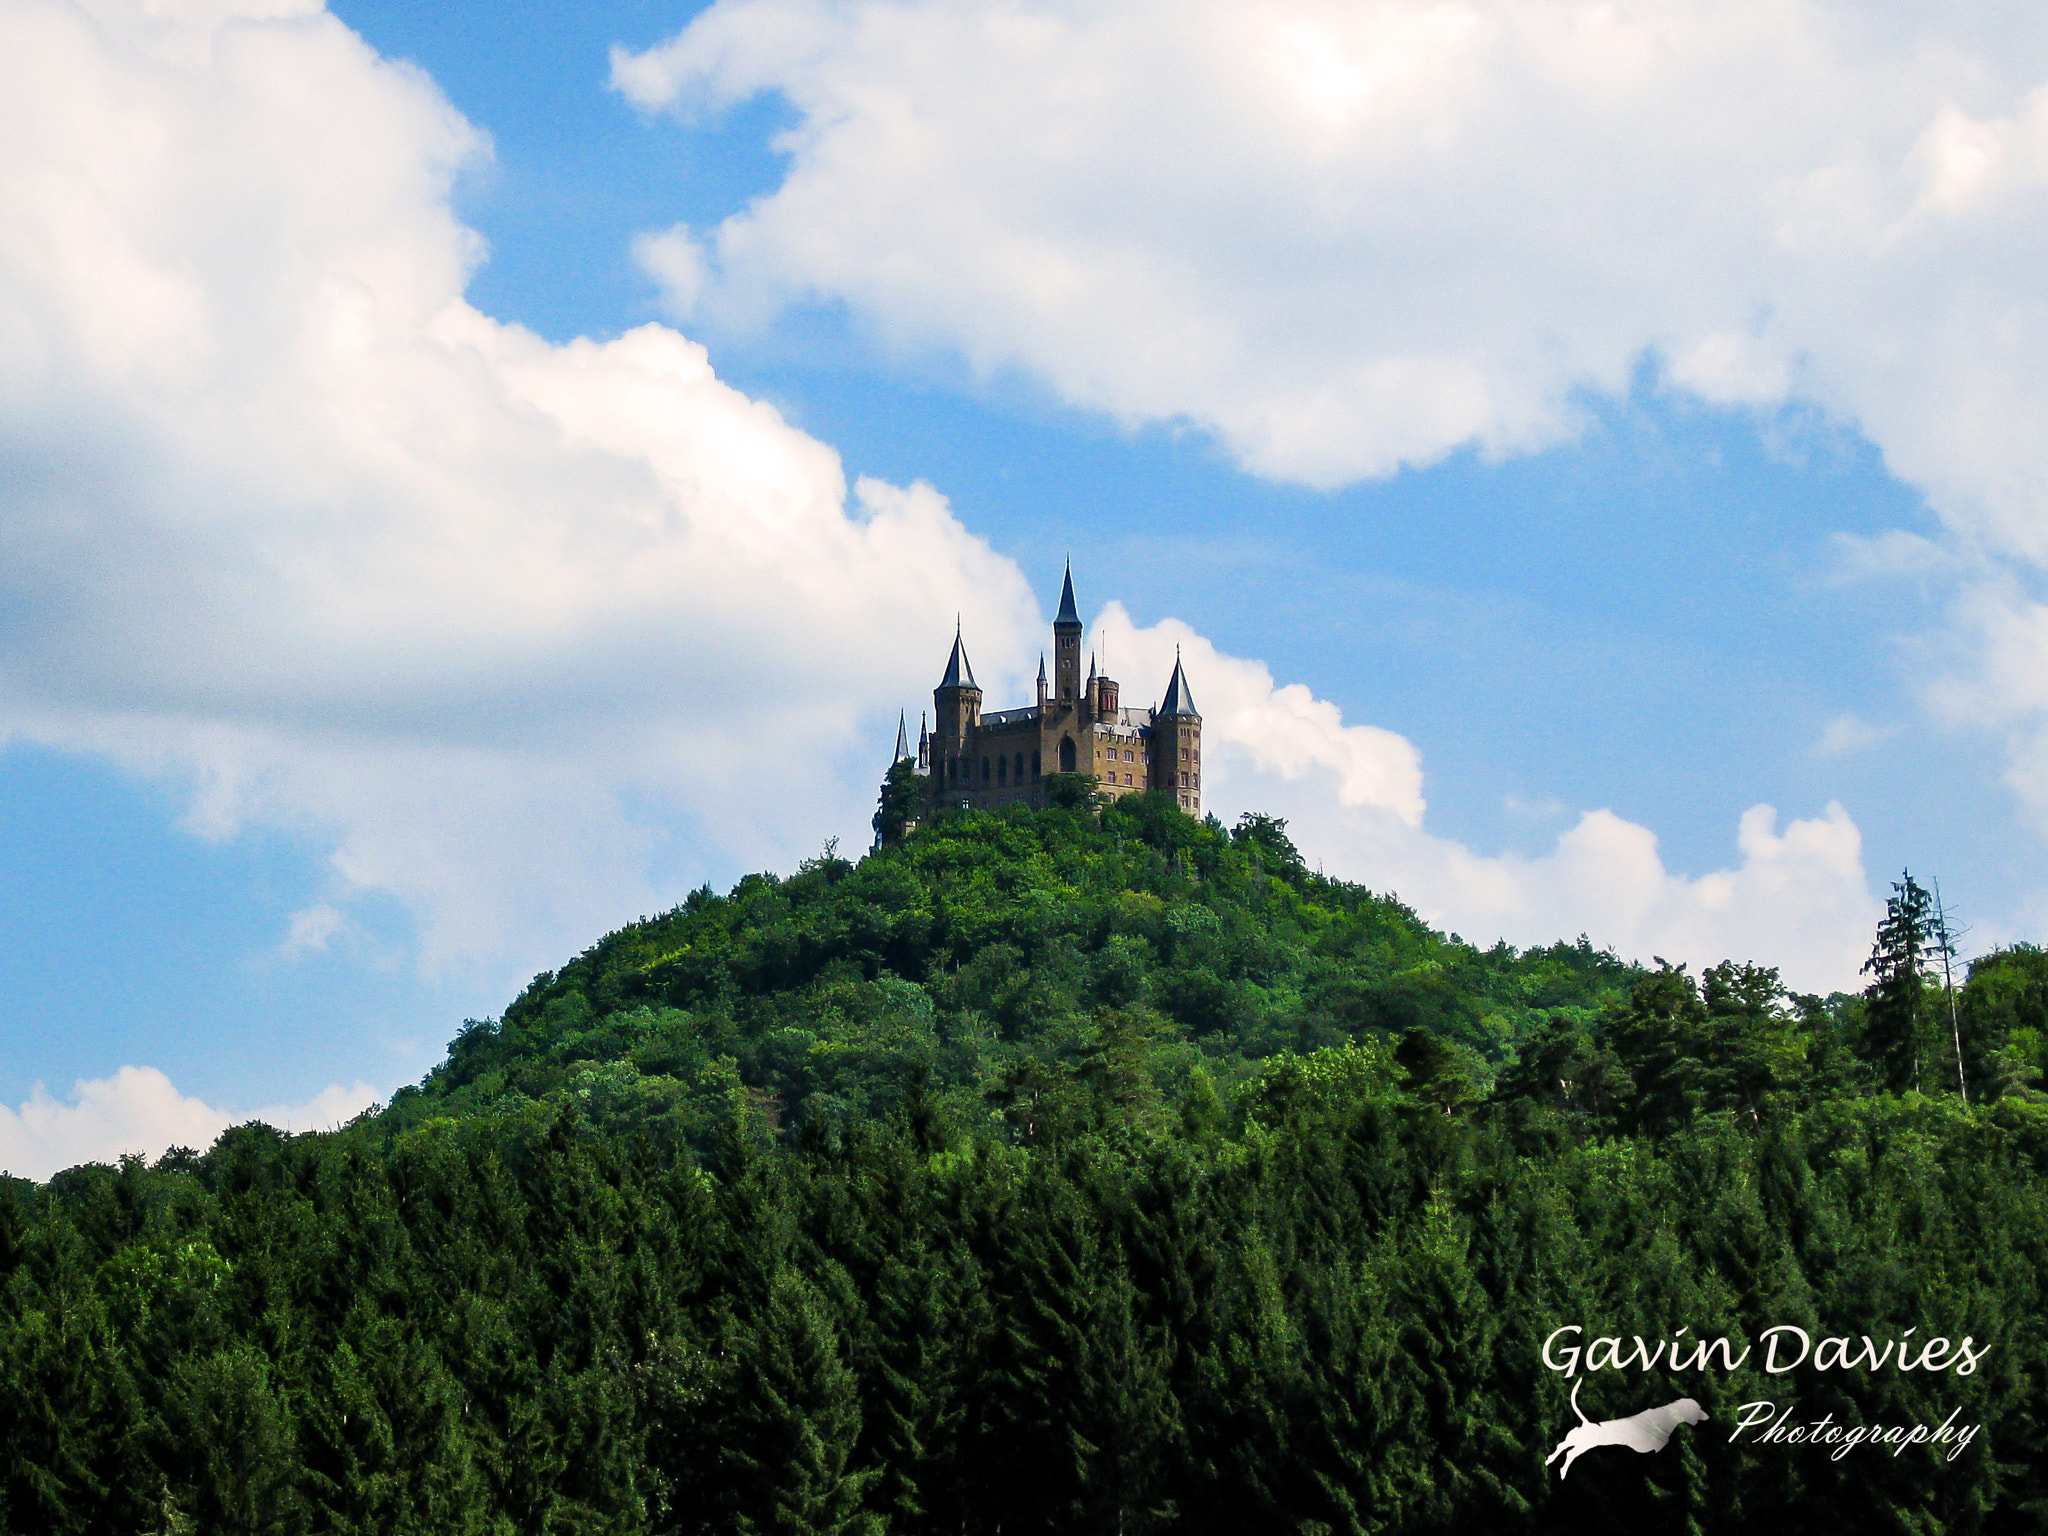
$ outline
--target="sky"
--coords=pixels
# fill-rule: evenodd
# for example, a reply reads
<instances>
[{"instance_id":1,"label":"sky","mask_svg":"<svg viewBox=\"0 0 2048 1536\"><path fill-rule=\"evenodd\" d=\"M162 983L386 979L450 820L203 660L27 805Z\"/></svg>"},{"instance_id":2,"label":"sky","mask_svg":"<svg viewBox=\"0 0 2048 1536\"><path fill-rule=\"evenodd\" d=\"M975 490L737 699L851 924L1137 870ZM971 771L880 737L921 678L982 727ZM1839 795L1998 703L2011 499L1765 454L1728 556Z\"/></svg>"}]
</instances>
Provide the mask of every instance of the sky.
<instances>
[{"instance_id":1,"label":"sky","mask_svg":"<svg viewBox=\"0 0 2048 1536\"><path fill-rule=\"evenodd\" d=\"M1309 860L1480 944L1588 938L1629 958L1769 963L1799 990L1853 989L1891 881L1937 880L1973 954L2043 934L2048 791L2048 16L2035 7L1714 3L781 0L533 6L352 0L0 0L0 1167L37 1178L76 1161L205 1141L236 1119L331 1125L425 1074L466 1018L495 1016L531 977L697 887L862 846L899 711L927 707L958 617L991 709L1025 701L1066 560L1103 664L1142 706L1182 651L1206 728L1209 810L1281 814Z\"/></svg>"}]
</instances>

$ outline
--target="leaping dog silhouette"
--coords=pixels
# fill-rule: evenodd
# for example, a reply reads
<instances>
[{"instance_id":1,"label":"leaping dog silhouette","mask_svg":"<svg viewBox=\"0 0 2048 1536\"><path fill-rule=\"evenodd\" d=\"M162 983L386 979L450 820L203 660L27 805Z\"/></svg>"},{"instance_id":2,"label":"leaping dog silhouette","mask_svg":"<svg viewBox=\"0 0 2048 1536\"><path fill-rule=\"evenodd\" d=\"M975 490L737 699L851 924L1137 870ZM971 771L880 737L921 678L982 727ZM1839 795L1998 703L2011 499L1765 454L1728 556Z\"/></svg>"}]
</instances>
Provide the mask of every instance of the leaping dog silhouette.
<instances>
[{"instance_id":1,"label":"leaping dog silhouette","mask_svg":"<svg viewBox=\"0 0 2048 1536\"><path fill-rule=\"evenodd\" d=\"M1698 1424L1710 1417L1697 1401L1689 1397L1621 1419L1598 1422L1589 1421L1576 1402L1581 1381L1572 1388L1571 1405L1582 1422L1571 1430L1546 1460L1547 1466L1563 1454L1566 1460L1558 1476L1566 1477L1573 1462L1586 1451L1600 1445L1624 1445L1642 1454L1662 1450L1679 1424Z\"/></svg>"}]
</instances>

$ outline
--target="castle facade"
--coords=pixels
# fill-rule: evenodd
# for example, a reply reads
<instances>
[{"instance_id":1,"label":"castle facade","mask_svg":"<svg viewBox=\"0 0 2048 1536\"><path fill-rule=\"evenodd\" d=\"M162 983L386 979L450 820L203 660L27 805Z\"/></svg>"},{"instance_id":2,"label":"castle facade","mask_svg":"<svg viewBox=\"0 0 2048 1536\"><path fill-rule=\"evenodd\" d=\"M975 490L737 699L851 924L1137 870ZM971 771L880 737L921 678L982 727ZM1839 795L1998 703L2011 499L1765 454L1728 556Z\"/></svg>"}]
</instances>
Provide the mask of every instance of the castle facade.
<instances>
[{"instance_id":1,"label":"castle facade","mask_svg":"<svg viewBox=\"0 0 2048 1536\"><path fill-rule=\"evenodd\" d=\"M1101 796L1113 797L1153 790L1174 794L1181 810L1201 814L1201 722L1178 657L1162 700L1149 710L1123 707L1118 683L1097 670L1092 656L1085 681L1081 672L1082 623L1077 612L1069 567L1064 577L1059 610L1053 624L1052 673L1049 681L1042 653L1034 705L986 713L959 631L934 700L934 723L921 729L913 762L927 782L929 808L991 808L1011 804L1044 805L1046 776L1054 773L1091 775ZM896 761L912 758L905 723L899 720Z\"/></svg>"}]
</instances>

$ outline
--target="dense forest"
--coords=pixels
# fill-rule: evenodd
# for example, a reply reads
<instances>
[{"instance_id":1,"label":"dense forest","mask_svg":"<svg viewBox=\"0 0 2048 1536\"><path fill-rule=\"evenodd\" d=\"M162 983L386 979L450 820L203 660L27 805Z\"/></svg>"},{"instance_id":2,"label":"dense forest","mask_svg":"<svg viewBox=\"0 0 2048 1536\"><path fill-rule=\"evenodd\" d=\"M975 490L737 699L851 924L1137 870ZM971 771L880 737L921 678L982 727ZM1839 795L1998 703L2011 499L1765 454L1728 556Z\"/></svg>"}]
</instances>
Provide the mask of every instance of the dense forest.
<instances>
[{"instance_id":1,"label":"dense forest","mask_svg":"<svg viewBox=\"0 0 2048 1536\"><path fill-rule=\"evenodd\" d=\"M1096 808L1077 782L1050 809L952 815L912 829L884 798L881 847L855 864L830 849L786 879L761 874L620 930L461 1034L427 1080L338 1133L292 1136L249 1124L211 1147L0 1185L0 1526L11 1532L839 1532L2036 1531L2048 1529L2048 954L2018 946L1952 968L1942 916L1910 875L1895 887L1861 995L1790 996L1768 968L1629 963L1583 939L1525 952L1434 933L1397 900L1308 871L1277 820L1194 821L1154 796ZM1757 1340L1774 1325L1857 1338L1975 1339L1982 1368L1768 1373L1758 1352L1734 1368L1562 1373L1544 1366L1544 1340L1567 1324L1601 1336ZM1965 1446L1827 1448L1729 1438L1745 1403L1795 1401L1801 1423L1982 1426ZM1573 1423L1600 1419L1691 1396L1708 1415L1656 1454L1595 1448L1567 1479L1545 1461Z\"/></svg>"}]
</instances>

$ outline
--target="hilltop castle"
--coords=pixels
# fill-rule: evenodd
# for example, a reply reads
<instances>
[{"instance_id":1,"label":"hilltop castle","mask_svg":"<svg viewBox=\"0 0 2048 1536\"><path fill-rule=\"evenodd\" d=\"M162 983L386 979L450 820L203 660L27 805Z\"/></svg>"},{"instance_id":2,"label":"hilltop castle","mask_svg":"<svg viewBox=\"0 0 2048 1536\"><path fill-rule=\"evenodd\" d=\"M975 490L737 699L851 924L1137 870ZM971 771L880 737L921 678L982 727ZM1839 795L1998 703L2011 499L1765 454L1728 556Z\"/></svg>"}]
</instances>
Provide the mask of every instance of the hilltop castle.
<instances>
[{"instance_id":1,"label":"hilltop castle","mask_svg":"<svg viewBox=\"0 0 2048 1536\"><path fill-rule=\"evenodd\" d=\"M1053 624L1053 669L1050 684L1041 653L1036 705L984 714L981 695L958 630L942 681L934 691L935 722L928 730L922 723L914 759L907 739L907 722L900 717L895 762L913 760L916 772L928 780L928 808L978 808L1045 803L1045 777L1053 773L1091 775L1104 798L1155 790L1173 794L1182 811L1201 814L1201 722L1178 657L1162 701L1151 710L1122 708L1118 683L1097 671L1092 656L1085 683L1080 672L1083 626L1077 612L1069 567L1065 574L1059 610Z\"/></svg>"}]
</instances>

